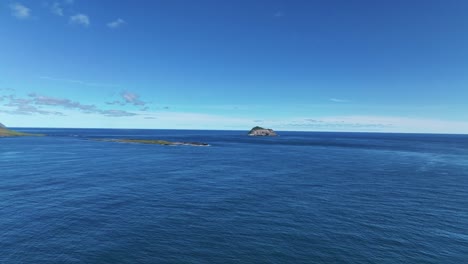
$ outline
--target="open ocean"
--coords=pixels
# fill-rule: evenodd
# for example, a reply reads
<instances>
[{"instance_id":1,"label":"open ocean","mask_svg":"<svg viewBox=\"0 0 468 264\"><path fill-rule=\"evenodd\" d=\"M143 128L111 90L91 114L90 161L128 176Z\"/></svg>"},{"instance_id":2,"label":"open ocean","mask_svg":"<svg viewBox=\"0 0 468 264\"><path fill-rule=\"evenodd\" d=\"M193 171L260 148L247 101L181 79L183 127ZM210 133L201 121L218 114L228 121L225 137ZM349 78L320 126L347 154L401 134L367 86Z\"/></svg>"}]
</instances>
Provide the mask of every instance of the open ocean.
<instances>
[{"instance_id":1,"label":"open ocean","mask_svg":"<svg viewBox=\"0 0 468 264\"><path fill-rule=\"evenodd\" d=\"M46 133L47 137L0 138L0 263L282 263L468 263L468 135L453 135L360 133L278 132L281 136L268 138L248 137L245 131L134 130L86 129L17 129L26 132ZM162 139L176 141L194 141L210 143L210 147L144 145L94 141L90 138Z\"/></svg>"}]
</instances>

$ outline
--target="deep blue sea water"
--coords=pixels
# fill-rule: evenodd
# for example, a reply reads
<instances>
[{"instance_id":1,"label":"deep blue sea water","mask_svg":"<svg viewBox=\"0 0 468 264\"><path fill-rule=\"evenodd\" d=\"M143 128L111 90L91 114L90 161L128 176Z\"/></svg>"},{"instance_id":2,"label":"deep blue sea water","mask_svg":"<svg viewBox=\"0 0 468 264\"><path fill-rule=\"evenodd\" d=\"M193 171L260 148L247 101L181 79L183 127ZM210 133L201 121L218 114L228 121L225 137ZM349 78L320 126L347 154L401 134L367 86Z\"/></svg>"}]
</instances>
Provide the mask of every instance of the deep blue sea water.
<instances>
[{"instance_id":1,"label":"deep blue sea water","mask_svg":"<svg viewBox=\"0 0 468 264\"><path fill-rule=\"evenodd\" d=\"M47 133L47 137L0 138L0 263L393 263L468 263L468 136L458 135L384 134L372 133L316 133L282 132L280 137L269 138L247 137L244 131L101 130L97 129L21 129L25 131ZM90 138L140 138L207 142L210 147L144 145L94 141Z\"/></svg>"}]
</instances>

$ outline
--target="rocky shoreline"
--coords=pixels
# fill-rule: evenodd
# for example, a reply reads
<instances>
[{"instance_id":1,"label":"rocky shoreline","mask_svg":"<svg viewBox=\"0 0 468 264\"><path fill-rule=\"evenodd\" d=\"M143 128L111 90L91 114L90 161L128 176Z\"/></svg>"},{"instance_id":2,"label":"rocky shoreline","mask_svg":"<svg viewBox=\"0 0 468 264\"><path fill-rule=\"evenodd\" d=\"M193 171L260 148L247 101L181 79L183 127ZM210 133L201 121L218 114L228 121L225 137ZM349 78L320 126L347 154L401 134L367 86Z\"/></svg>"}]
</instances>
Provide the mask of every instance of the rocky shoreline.
<instances>
[{"instance_id":1,"label":"rocky shoreline","mask_svg":"<svg viewBox=\"0 0 468 264\"><path fill-rule=\"evenodd\" d=\"M250 136L278 136L278 134L272 129L265 128L257 126L253 128L252 128L248 134Z\"/></svg>"},{"instance_id":2,"label":"rocky shoreline","mask_svg":"<svg viewBox=\"0 0 468 264\"><path fill-rule=\"evenodd\" d=\"M95 141L110 142L124 143L145 144L157 145L172 146L201 146L205 147L210 145L206 143L196 142L174 142L163 140L157 140L137 139L94 139Z\"/></svg>"}]
</instances>

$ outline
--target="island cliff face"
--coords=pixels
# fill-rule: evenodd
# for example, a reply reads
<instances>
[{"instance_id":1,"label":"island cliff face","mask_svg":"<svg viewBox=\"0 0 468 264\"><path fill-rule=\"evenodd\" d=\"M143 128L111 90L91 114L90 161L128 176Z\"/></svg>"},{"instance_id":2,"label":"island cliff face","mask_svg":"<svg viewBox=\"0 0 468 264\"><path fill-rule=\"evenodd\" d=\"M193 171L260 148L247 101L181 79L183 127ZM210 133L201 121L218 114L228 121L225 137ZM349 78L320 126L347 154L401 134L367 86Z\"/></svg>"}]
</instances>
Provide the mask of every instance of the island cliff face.
<instances>
[{"instance_id":1,"label":"island cliff face","mask_svg":"<svg viewBox=\"0 0 468 264\"><path fill-rule=\"evenodd\" d=\"M252 128L248 134L250 136L277 136L277 133L271 129L264 128L257 126L253 128Z\"/></svg>"}]
</instances>

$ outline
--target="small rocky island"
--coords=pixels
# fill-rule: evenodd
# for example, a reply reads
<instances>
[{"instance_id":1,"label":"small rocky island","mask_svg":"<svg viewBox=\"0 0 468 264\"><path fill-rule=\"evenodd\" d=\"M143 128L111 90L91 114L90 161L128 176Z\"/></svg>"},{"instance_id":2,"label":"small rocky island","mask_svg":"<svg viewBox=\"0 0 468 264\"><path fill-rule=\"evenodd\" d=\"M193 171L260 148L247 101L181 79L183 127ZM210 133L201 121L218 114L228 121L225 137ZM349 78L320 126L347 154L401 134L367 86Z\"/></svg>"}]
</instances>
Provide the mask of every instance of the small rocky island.
<instances>
[{"instance_id":1,"label":"small rocky island","mask_svg":"<svg viewBox=\"0 0 468 264\"><path fill-rule=\"evenodd\" d=\"M27 136L41 136L43 135L36 134L32 134L19 132L8 129L6 126L1 123L0 124L0 137L10 137Z\"/></svg>"},{"instance_id":2,"label":"small rocky island","mask_svg":"<svg viewBox=\"0 0 468 264\"><path fill-rule=\"evenodd\" d=\"M253 128L252 128L248 134L250 136L277 136L277 134L273 129L269 129L257 126Z\"/></svg>"},{"instance_id":3,"label":"small rocky island","mask_svg":"<svg viewBox=\"0 0 468 264\"><path fill-rule=\"evenodd\" d=\"M94 139L97 141L111 142L124 143L146 144L158 145L173 146L210 146L210 145L206 143L194 142L174 142L163 140L158 140L138 139Z\"/></svg>"}]
</instances>

